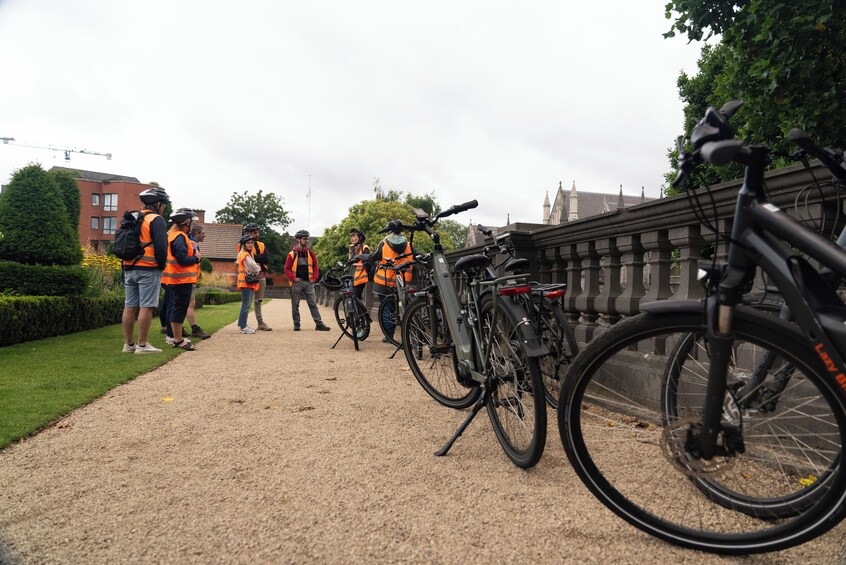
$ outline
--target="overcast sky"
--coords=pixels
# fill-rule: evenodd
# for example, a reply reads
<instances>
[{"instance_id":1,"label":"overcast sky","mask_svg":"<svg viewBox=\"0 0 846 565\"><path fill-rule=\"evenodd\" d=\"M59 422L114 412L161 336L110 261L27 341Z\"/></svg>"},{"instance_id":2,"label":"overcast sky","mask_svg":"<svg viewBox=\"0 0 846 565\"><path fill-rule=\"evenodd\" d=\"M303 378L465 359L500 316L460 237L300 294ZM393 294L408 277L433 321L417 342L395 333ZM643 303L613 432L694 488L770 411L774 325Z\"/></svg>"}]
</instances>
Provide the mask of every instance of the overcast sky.
<instances>
[{"instance_id":1,"label":"overcast sky","mask_svg":"<svg viewBox=\"0 0 846 565\"><path fill-rule=\"evenodd\" d=\"M416 194L433 193L444 207L476 198L480 207L454 219L497 225L510 221L540 222L545 193L553 197L559 183L589 192L640 194L657 197L668 165L666 152L682 129L682 108L675 83L680 71L695 74L700 45L661 37L671 24L664 16L665 0L611 0L599 3L538 1L461 1L179 0L0 0L0 137L14 137L16 142L110 153L113 158L73 153L68 163L61 152L0 144L0 182L7 183L13 171L32 162L133 176L144 182L157 181L171 193L174 205L206 209L208 220L238 191L277 193L294 220L289 229L307 228L316 234L341 221L354 203L373 198L374 178L385 188Z\"/></svg>"}]
</instances>

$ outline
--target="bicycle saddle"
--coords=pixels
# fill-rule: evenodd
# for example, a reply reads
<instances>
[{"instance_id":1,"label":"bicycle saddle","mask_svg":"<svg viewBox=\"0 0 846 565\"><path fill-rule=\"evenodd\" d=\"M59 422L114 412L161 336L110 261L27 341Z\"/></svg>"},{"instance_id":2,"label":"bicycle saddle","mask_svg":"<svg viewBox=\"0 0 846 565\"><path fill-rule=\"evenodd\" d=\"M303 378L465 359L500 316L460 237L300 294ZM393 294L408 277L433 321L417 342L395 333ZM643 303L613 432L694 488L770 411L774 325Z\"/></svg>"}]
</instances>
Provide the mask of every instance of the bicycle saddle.
<instances>
[{"instance_id":1,"label":"bicycle saddle","mask_svg":"<svg viewBox=\"0 0 846 565\"><path fill-rule=\"evenodd\" d=\"M489 258L484 255L478 254L463 257L457 261L454 267L456 271L470 271L483 269L489 266L490 262Z\"/></svg>"}]
</instances>

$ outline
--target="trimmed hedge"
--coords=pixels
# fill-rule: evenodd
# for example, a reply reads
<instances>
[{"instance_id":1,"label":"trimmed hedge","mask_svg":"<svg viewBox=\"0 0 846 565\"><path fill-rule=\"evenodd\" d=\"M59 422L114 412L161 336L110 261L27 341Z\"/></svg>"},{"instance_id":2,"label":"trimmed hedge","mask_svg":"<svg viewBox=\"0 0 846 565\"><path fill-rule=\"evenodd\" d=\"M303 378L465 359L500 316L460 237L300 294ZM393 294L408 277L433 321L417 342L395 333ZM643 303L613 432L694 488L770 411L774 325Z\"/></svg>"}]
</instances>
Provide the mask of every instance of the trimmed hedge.
<instances>
[{"instance_id":1,"label":"trimmed hedge","mask_svg":"<svg viewBox=\"0 0 846 565\"><path fill-rule=\"evenodd\" d=\"M89 282L89 276L86 270L80 266L52 266L30 265L9 261L0 261L0 291L13 290L23 295L32 296L67 296L80 295L84 293Z\"/></svg>"},{"instance_id":2,"label":"trimmed hedge","mask_svg":"<svg viewBox=\"0 0 846 565\"><path fill-rule=\"evenodd\" d=\"M124 302L122 298L113 297L92 299L75 296L64 297L52 296L0 296L0 346L4 346L82 331L119 323L122 317Z\"/></svg>"},{"instance_id":3,"label":"trimmed hedge","mask_svg":"<svg viewBox=\"0 0 846 565\"><path fill-rule=\"evenodd\" d=\"M204 305L218 305L228 303L241 301L241 292L234 292L218 290L214 290L204 291L198 290L195 295L195 309L200 308Z\"/></svg>"}]
</instances>

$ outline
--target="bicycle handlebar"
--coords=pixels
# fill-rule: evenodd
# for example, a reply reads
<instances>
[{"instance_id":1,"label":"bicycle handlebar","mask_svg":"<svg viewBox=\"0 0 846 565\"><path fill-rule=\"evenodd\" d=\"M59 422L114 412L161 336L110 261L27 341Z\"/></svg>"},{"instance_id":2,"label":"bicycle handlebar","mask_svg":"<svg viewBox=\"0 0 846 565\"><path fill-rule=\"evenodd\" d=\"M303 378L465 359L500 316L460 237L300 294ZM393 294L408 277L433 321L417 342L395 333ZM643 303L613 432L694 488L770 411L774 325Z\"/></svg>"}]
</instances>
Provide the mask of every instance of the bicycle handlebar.
<instances>
[{"instance_id":1,"label":"bicycle handlebar","mask_svg":"<svg viewBox=\"0 0 846 565\"><path fill-rule=\"evenodd\" d=\"M824 149L817 146L809 136L803 131L797 128L792 128L788 134L788 138L797 145L809 155L816 158L826 166L836 178L842 181L846 179L846 170L840 164L838 160L842 161L843 157L833 150L828 148Z\"/></svg>"}]
</instances>

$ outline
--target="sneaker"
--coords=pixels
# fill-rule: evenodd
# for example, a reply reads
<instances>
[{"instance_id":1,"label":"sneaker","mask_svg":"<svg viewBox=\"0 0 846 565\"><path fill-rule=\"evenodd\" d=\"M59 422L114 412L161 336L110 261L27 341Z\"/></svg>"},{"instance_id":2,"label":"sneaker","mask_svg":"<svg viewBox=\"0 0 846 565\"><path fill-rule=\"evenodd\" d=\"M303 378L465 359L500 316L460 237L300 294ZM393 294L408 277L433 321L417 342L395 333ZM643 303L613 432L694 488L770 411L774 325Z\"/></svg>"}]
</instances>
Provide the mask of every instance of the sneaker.
<instances>
[{"instance_id":1,"label":"sneaker","mask_svg":"<svg viewBox=\"0 0 846 565\"><path fill-rule=\"evenodd\" d=\"M315 330L318 331L330 331L330 328L321 322L316 325Z\"/></svg>"},{"instance_id":2,"label":"sneaker","mask_svg":"<svg viewBox=\"0 0 846 565\"><path fill-rule=\"evenodd\" d=\"M294 326L293 329L293 331L300 331L300 326Z\"/></svg>"},{"instance_id":3,"label":"sneaker","mask_svg":"<svg viewBox=\"0 0 846 565\"><path fill-rule=\"evenodd\" d=\"M240 333L243 334L253 334L257 331L253 329L248 326L247 326L240 328Z\"/></svg>"},{"instance_id":4,"label":"sneaker","mask_svg":"<svg viewBox=\"0 0 846 565\"><path fill-rule=\"evenodd\" d=\"M144 346L136 345L135 350L135 354L159 353L163 351L162 350L153 346L149 343Z\"/></svg>"},{"instance_id":5,"label":"sneaker","mask_svg":"<svg viewBox=\"0 0 846 565\"><path fill-rule=\"evenodd\" d=\"M272 328L267 325L263 323L259 323L257 327L257 330L266 331L272 331Z\"/></svg>"},{"instance_id":6,"label":"sneaker","mask_svg":"<svg viewBox=\"0 0 846 565\"><path fill-rule=\"evenodd\" d=\"M175 341L173 337L166 337L165 342L169 345L174 345ZM183 337L183 340L188 343L192 341Z\"/></svg>"},{"instance_id":7,"label":"sneaker","mask_svg":"<svg viewBox=\"0 0 846 565\"><path fill-rule=\"evenodd\" d=\"M123 346L122 352L125 353L131 353L135 351L136 349L136 345L134 344L126 344L126 342Z\"/></svg>"},{"instance_id":8,"label":"sneaker","mask_svg":"<svg viewBox=\"0 0 846 565\"><path fill-rule=\"evenodd\" d=\"M192 331L190 335L193 337L201 339L207 339L211 337L211 335L204 332L200 326L196 325L192 327Z\"/></svg>"},{"instance_id":9,"label":"sneaker","mask_svg":"<svg viewBox=\"0 0 846 565\"><path fill-rule=\"evenodd\" d=\"M167 329L166 327L162 327L160 330L160 333L164 335L168 334L167 333Z\"/></svg>"}]
</instances>

